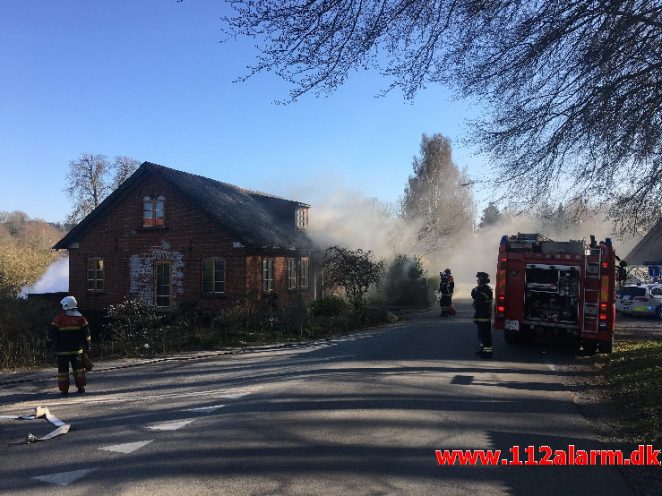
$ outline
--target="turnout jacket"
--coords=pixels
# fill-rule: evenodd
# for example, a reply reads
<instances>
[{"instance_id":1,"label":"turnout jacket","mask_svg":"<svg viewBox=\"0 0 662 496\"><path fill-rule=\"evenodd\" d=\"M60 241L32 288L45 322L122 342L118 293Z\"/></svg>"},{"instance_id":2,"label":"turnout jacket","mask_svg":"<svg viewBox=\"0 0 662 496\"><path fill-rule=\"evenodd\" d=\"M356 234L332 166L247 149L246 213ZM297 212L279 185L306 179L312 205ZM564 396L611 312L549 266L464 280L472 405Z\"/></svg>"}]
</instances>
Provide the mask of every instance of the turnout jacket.
<instances>
[{"instance_id":1,"label":"turnout jacket","mask_svg":"<svg viewBox=\"0 0 662 496\"><path fill-rule=\"evenodd\" d=\"M88 323L83 315L76 309L63 311L54 318L50 325L47 341L55 346L55 355L73 355L80 354L84 351L89 352L91 348L91 337Z\"/></svg>"},{"instance_id":2,"label":"turnout jacket","mask_svg":"<svg viewBox=\"0 0 662 496\"><path fill-rule=\"evenodd\" d=\"M445 276L447 277L442 277L440 283L439 292L443 295L452 295L454 291L454 280L452 275Z\"/></svg>"},{"instance_id":3,"label":"turnout jacket","mask_svg":"<svg viewBox=\"0 0 662 496\"><path fill-rule=\"evenodd\" d=\"M472 289L471 295L473 299L474 317L474 322L491 322L493 295L493 290L486 284L482 284Z\"/></svg>"}]
</instances>

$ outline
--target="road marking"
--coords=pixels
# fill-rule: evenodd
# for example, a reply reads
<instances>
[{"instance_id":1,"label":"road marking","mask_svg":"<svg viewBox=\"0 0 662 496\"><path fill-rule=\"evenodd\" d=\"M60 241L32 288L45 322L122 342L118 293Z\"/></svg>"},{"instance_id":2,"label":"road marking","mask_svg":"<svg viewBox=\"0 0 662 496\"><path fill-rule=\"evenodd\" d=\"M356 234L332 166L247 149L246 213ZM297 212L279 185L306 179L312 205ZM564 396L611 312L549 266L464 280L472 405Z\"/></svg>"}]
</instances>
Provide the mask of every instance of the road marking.
<instances>
[{"instance_id":1,"label":"road marking","mask_svg":"<svg viewBox=\"0 0 662 496\"><path fill-rule=\"evenodd\" d=\"M225 407L225 405L213 405L215 406L200 407L181 410L182 411L190 412L211 413L221 408Z\"/></svg>"},{"instance_id":2,"label":"road marking","mask_svg":"<svg viewBox=\"0 0 662 496\"><path fill-rule=\"evenodd\" d=\"M104 396L88 395L90 396L79 398L69 398L65 401L46 401L41 403L51 406L70 406L73 404L81 404L90 403L99 404L122 403L144 401L152 399L162 399L166 398L171 399L185 398L199 396L216 396L223 399L235 399L251 394L256 390L252 390L234 393L227 389L222 389L218 390L210 390L198 391L178 392L146 395L142 394L137 396L135 393L115 394L111 394ZM11 411L17 410L23 406L35 402L30 401L13 404Z\"/></svg>"},{"instance_id":3,"label":"road marking","mask_svg":"<svg viewBox=\"0 0 662 496\"><path fill-rule=\"evenodd\" d=\"M148 440L146 441L135 442L108 446L99 448L97 449L102 450L116 452L127 454L129 454L145 446L154 440Z\"/></svg>"},{"instance_id":4,"label":"road marking","mask_svg":"<svg viewBox=\"0 0 662 496\"><path fill-rule=\"evenodd\" d=\"M249 395L250 394L252 393L248 392L244 392L242 393L238 393L226 395L221 396L221 398L228 399L238 399Z\"/></svg>"},{"instance_id":5,"label":"road marking","mask_svg":"<svg viewBox=\"0 0 662 496\"><path fill-rule=\"evenodd\" d=\"M165 422L151 425L146 427L146 429L157 431L172 431L177 430L195 421L197 419L184 419L180 420Z\"/></svg>"},{"instance_id":6,"label":"road marking","mask_svg":"<svg viewBox=\"0 0 662 496\"><path fill-rule=\"evenodd\" d=\"M32 479L37 479L49 483L61 486L66 486L75 481L85 476L96 469L83 469L81 470L46 475L42 476L32 477Z\"/></svg>"}]
</instances>

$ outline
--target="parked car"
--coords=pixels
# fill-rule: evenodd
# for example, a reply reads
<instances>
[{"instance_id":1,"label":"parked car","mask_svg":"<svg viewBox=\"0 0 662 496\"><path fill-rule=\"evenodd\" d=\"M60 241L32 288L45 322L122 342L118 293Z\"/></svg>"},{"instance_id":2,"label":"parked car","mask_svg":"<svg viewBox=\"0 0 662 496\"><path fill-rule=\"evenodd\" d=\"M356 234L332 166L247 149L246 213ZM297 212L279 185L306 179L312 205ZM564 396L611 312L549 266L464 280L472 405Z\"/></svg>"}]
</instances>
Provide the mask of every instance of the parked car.
<instances>
[{"instance_id":1,"label":"parked car","mask_svg":"<svg viewBox=\"0 0 662 496\"><path fill-rule=\"evenodd\" d=\"M629 285L618 291L615 303L616 310L626 315L633 315L654 316L662 320L662 284L642 284L638 285Z\"/></svg>"}]
</instances>

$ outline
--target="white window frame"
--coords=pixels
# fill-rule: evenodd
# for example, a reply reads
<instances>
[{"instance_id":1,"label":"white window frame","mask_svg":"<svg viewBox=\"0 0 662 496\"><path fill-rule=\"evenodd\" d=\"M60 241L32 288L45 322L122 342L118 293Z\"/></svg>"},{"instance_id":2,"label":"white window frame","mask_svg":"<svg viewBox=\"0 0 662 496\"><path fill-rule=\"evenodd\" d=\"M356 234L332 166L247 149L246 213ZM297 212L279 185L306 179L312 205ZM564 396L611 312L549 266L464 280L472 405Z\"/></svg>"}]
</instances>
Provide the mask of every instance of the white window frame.
<instances>
[{"instance_id":1,"label":"white window frame","mask_svg":"<svg viewBox=\"0 0 662 496\"><path fill-rule=\"evenodd\" d=\"M309 257L301 257L300 280L300 285L301 289L307 289L309 284Z\"/></svg>"},{"instance_id":2,"label":"white window frame","mask_svg":"<svg viewBox=\"0 0 662 496\"><path fill-rule=\"evenodd\" d=\"M91 293L97 293L104 292L105 288L105 268L104 259L99 257L90 257L87 262L87 291ZM92 287L89 286L92 282Z\"/></svg>"},{"instance_id":3,"label":"white window frame","mask_svg":"<svg viewBox=\"0 0 662 496\"><path fill-rule=\"evenodd\" d=\"M302 230L307 228L308 224L308 208L299 207L295 211L295 228Z\"/></svg>"},{"instance_id":4,"label":"white window frame","mask_svg":"<svg viewBox=\"0 0 662 496\"><path fill-rule=\"evenodd\" d=\"M262 288L264 292L274 291L274 258L262 258Z\"/></svg>"},{"instance_id":5,"label":"white window frame","mask_svg":"<svg viewBox=\"0 0 662 496\"><path fill-rule=\"evenodd\" d=\"M157 308L171 308L173 301L173 280L172 261L166 260L157 260L154 264L154 303ZM158 268L161 265L167 267L168 279L168 294L166 295L159 293ZM164 298L167 297L168 303L167 305L159 305L159 298Z\"/></svg>"},{"instance_id":6,"label":"white window frame","mask_svg":"<svg viewBox=\"0 0 662 496\"><path fill-rule=\"evenodd\" d=\"M297 288L297 262L295 258L287 258L287 269L288 289L292 290Z\"/></svg>"},{"instance_id":7,"label":"white window frame","mask_svg":"<svg viewBox=\"0 0 662 496\"><path fill-rule=\"evenodd\" d=\"M209 257L202 260L202 294L225 294L226 268L225 260L220 257ZM211 280L207 282L211 283L211 290L207 291L205 288L205 266L210 263ZM217 280L217 265L222 263L222 280ZM219 284L221 285L221 289L218 288Z\"/></svg>"}]
</instances>

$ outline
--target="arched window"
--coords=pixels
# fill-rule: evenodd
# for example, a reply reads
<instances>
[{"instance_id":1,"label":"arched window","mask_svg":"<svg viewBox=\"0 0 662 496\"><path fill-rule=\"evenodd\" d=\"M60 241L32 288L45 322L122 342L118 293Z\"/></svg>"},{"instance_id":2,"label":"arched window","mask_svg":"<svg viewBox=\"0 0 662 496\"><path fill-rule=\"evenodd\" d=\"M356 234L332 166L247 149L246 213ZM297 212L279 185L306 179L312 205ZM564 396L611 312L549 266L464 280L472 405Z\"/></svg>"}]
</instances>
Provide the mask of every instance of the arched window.
<instances>
[{"instance_id":1,"label":"arched window","mask_svg":"<svg viewBox=\"0 0 662 496\"><path fill-rule=\"evenodd\" d=\"M159 196L155 199L149 196L145 196L143 199L143 227L147 227L164 226L165 208L165 199L163 196Z\"/></svg>"}]
</instances>

